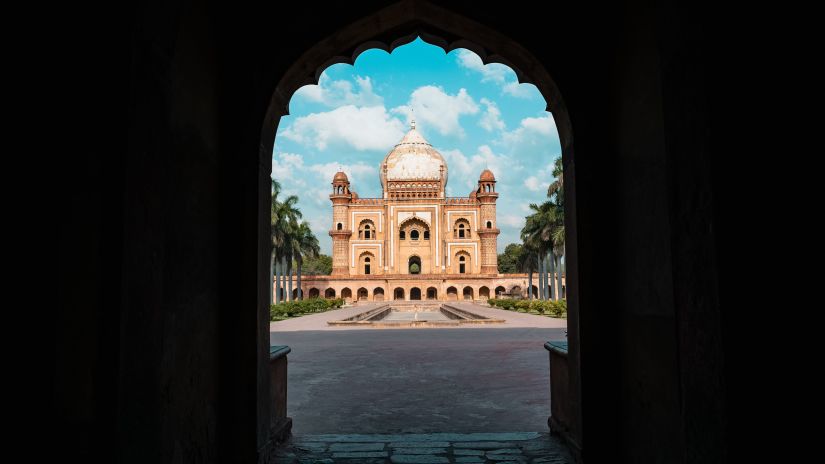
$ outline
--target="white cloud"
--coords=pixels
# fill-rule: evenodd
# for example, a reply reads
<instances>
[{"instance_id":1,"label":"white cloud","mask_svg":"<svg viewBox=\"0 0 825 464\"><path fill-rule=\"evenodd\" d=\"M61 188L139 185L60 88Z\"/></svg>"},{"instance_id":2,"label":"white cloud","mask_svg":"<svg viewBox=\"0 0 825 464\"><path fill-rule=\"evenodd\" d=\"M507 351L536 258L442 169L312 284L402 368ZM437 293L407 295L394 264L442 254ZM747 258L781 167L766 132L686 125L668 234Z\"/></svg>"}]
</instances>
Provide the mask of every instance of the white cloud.
<instances>
[{"instance_id":1,"label":"white cloud","mask_svg":"<svg viewBox=\"0 0 825 464\"><path fill-rule=\"evenodd\" d=\"M543 188L542 187L538 178L534 176L529 176L531 177L526 178L524 182L525 187L526 187L530 190L535 192L539 191Z\"/></svg>"},{"instance_id":2,"label":"white cloud","mask_svg":"<svg viewBox=\"0 0 825 464\"><path fill-rule=\"evenodd\" d=\"M500 142L512 150L516 150L521 147L538 145L547 146L553 145L557 146L559 138L556 126L552 114L546 112L546 115L538 117L529 117L521 120L519 127L511 131L503 133Z\"/></svg>"},{"instance_id":3,"label":"white cloud","mask_svg":"<svg viewBox=\"0 0 825 464\"><path fill-rule=\"evenodd\" d=\"M272 177L281 183L284 193L289 194L294 194L296 187L300 187L305 185L304 179L295 176L296 172L301 170L304 166L303 161L303 157L299 154L283 152L274 154L272 162ZM288 180L288 182L283 181Z\"/></svg>"},{"instance_id":4,"label":"white cloud","mask_svg":"<svg viewBox=\"0 0 825 464\"><path fill-rule=\"evenodd\" d=\"M518 170L519 166L514 164L511 159L502 155L495 154L489 146L483 145L478 147L477 153L469 157L465 155L458 149L444 150L439 151L445 158L449 169L450 183L457 188L458 195L463 196L467 194L477 186L479 176L484 169L490 169L500 182L506 170ZM467 188L467 193L462 193L463 188Z\"/></svg>"},{"instance_id":5,"label":"white cloud","mask_svg":"<svg viewBox=\"0 0 825 464\"><path fill-rule=\"evenodd\" d=\"M299 117L288 127L282 131L279 135L301 144L314 146L320 150L325 150L329 144L342 144L347 145L357 150L386 150L393 146L404 134L404 124L397 119L391 117L383 106L363 107L357 107L353 105L344 105L328 112L318 113L312 113L306 116Z\"/></svg>"},{"instance_id":6,"label":"white cloud","mask_svg":"<svg viewBox=\"0 0 825 464\"><path fill-rule=\"evenodd\" d=\"M461 116L467 114L477 114L480 108L463 87L456 95L449 95L440 87L429 85L417 88L413 91L407 104L394 108L392 112L405 115L409 121L414 118L424 130L434 129L443 135L455 135L462 136L464 132L459 122Z\"/></svg>"},{"instance_id":7,"label":"white cloud","mask_svg":"<svg viewBox=\"0 0 825 464\"><path fill-rule=\"evenodd\" d=\"M533 97L539 91L536 87L531 84L523 84L516 81L506 83L502 87L502 92L510 95L517 98L529 99Z\"/></svg>"},{"instance_id":8,"label":"white cloud","mask_svg":"<svg viewBox=\"0 0 825 464\"><path fill-rule=\"evenodd\" d=\"M553 171L555 167L555 159L558 157L553 157L545 166L537 171L535 176L528 177L524 182L524 186L530 190L536 192L546 192L549 185L554 179L553 175Z\"/></svg>"},{"instance_id":9,"label":"white cloud","mask_svg":"<svg viewBox=\"0 0 825 464\"><path fill-rule=\"evenodd\" d=\"M302 87L295 92L294 96L323 104L330 107L336 107L344 105L367 106L383 106L383 98L374 92L371 79L367 77L355 76L355 83L359 89L354 89L353 83L347 80L333 80L324 72L320 77L318 85L310 85Z\"/></svg>"},{"instance_id":10,"label":"white cloud","mask_svg":"<svg viewBox=\"0 0 825 464\"><path fill-rule=\"evenodd\" d=\"M485 65L479 56L469 50L463 49L457 50L457 58L459 65L469 70L477 72L482 75L482 82L486 82L491 81L496 83L503 84L507 79L508 72L512 72L508 67L499 63L492 63Z\"/></svg>"},{"instance_id":11,"label":"white cloud","mask_svg":"<svg viewBox=\"0 0 825 464\"><path fill-rule=\"evenodd\" d=\"M481 82L493 82L500 85L503 93L519 98L533 98L536 93L533 86L519 83L513 70L507 66L499 63L490 63L485 65L479 56L471 51L464 49L457 50L457 61L459 65L471 71L479 73L482 77Z\"/></svg>"},{"instance_id":12,"label":"white cloud","mask_svg":"<svg viewBox=\"0 0 825 464\"><path fill-rule=\"evenodd\" d=\"M505 130L505 124L501 118L501 113L495 102L494 102L482 97L481 102L485 107L485 111L479 122L479 125L486 130L490 132L496 130Z\"/></svg>"},{"instance_id":13,"label":"white cloud","mask_svg":"<svg viewBox=\"0 0 825 464\"><path fill-rule=\"evenodd\" d=\"M347 176L349 180L353 184L359 180L362 180L370 176L377 176L377 168L362 162L348 165L335 162L311 165L308 169L319 174L321 178L327 182L331 182L335 174L339 171L343 171ZM355 185L352 186L355 190Z\"/></svg>"}]
</instances>

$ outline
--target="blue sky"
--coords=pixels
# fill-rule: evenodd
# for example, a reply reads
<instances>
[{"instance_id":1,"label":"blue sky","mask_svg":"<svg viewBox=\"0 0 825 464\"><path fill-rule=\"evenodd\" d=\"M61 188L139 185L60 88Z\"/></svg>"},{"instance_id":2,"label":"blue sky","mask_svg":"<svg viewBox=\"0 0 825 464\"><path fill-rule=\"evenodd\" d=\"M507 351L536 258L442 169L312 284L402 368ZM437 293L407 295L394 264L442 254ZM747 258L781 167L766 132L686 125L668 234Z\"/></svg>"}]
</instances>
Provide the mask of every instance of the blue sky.
<instances>
[{"instance_id":1,"label":"blue sky","mask_svg":"<svg viewBox=\"0 0 825 464\"><path fill-rule=\"evenodd\" d=\"M520 243L519 233L529 212L528 204L545 202L547 185L552 181L552 165L561 152L556 126L542 96L533 84L518 84L514 71L501 64L483 65L479 57L468 50L460 49L447 53L418 39L389 53L374 48L362 53L353 66L340 63L324 70L318 85L304 86L295 93L290 102L290 115L283 117L278 128L273 155L273 177L281 183L284 195L298 195L300 209L320 242L323 254L331 254L331 241L328 232L331 222L331 179L339 169L347 173L353 190L363 198L382 196L378 170L382 160L408 129L411 115L415 117L417 130L446 158L449 171L447 195L465 197L474 189L481 171L488 167L496 175L498 198L499 253L510 243Z\"/></svg>"}]
</instances>

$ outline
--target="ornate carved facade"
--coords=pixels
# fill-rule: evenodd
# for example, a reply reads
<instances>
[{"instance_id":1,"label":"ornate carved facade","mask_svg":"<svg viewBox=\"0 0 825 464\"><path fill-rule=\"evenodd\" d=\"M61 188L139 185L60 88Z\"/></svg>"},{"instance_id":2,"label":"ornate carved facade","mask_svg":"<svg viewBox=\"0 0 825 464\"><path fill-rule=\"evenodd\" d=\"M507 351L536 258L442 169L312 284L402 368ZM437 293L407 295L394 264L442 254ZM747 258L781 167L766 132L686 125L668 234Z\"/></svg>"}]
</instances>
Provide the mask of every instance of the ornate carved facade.
<instances>
[{"instance_id":1,"label":"ornate carved facade","mask_svg":"<svg viewBox=\"0 0 825 464\"><path fill-rule=\"evenodd\" d=\"M409 131L384 158L379 167L382 194L381 198L360 198L353 189L345 172L337 172L332 181L332 221L329 233L332 238L333 269L331 276L305 276L302 282L303 294L309 297L342 297L349 300L416 300L485 299L500 293L527 293L527 276L523 274L500 275L497 268L497 248L496 203L498 196L494 174L487 168L480 174L476 188L466 197L451 198L445 195L449 169L444 159L417 131L413 122Z\"/></svg>"},{"instance_id":2,"label":"ornate carved facade","mask_svg":"<svg viewBox=\"0 0 825 464\"><path fill-rule=\"evenodd\" d=\"M346 173L338 172L332 181L332 227L329 233L333 241L333 276L416 275L434 275L455 274L476 275L497 273L496 241L499 230L496 226L496 204L495 177L489 169L482 172L476 189L464 198L447 198L445 192L448 176L448 167L443 157L420 134L413 123L411 129L386 156L380 166L381 198L360 198L351 188Z\"/></svg>"}]
</instances>

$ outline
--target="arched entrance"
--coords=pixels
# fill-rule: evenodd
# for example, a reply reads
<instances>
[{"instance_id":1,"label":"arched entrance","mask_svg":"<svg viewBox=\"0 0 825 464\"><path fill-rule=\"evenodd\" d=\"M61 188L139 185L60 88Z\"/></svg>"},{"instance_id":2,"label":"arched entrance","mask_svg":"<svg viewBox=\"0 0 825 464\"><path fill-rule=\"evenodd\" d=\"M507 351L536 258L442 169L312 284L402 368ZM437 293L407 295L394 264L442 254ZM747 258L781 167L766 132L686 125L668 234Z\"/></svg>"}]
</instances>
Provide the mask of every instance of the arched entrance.
<instances>
[{"instance_id":1,"label":"arched entrance","mask_svg":"<svg viewBox=\"0 0 825 464\"><path fill-rule=\"evenodd\" d=\"M411 274L421 274L421 261L420 257L416 256L411 256L408 260L408 272Z\"/></svg>"},{"instance_id":2,"label":"arched entrance","mask_svg":"<svg viewBox=\"0 0 825 464\"><path fill-rule=\"evenodd\" d=\"M484 286L483 286L479 288L479 298L482 299L489 299L490 297L490 292L488 287Z\"/></svg>"},{"instance_id":3,"label":"arched entrance","mask_svg":"<svg viewBox=\"0 0 825 464\"><path fill-rule=\"evenodd\" d=\"M373 291L373 300L376 301L384 301L384 289L380 287L376 287Z\"/></svg>"},{"instance_id":4,"label":"arched entrance","mask_svg":"<svg viewBox=\"0 0 825 464\"><path fill-rule=\"evenodd\" d=\"M495 294L496 298L500 298L502 294L503 294L507 291L506 290L503 286L497 286L495 289Z\"/></svg>"},{"instance_id":5,"label":"arched entrance","mask_svg":"<svg viewBox=\"0 0 825 464\"><path fill-rule=\"evenodd\" d=\"M462 295L464 300L472 300L473 298L473 291L472 287L468 286L465 286L463 290Z\"/></svg>"},{"instance_id":6,"label":"arched entrance","mask_svg":"<svg viewBox=\"0 0 825 464\"><path fill-rule=\"evenodd\" d=\"M345 61L352 62L365 48L376 46L388 51L412 40L418 35L424 36L430 44L435 42L447 51L457 47L467 48L477 53L485 63L491 61L490 57L506 59L520 81L534 83L547 101L554 105L554 118L559 132L565 164L572 163L573 146L569 120L564 103L554 83L540 61L536 60L527 50L493 30L437 7L429 8L409 8L410 13L403 13L404 18L388 22L380 20L381 16L366 18L351 26L340 30L301 55L300 59L287 71L274 90L265 120L260 151L267 154L271 153L275 133L280 117L288 111L289 98L297 88L316 81L333 56L337 62ZM571 364L578 364L576 302L575 298L572 304L570 322ZM458 289L451 287L447 289L447 299L458 299ZM465 258L463 272L470 273L476 264ZM447 270L453 273L461 273L460 264L457 259ZM394 299L404 299L404 288L396 288L393 292ZM566 197L572 198L573 182L565 182ZM407 273L421 273L421 263L417 262L418 272L410 269L412 262L407 262ZM464 230L465 239L476 236L466 224ZM575 224L567 224L568 235L575 235ZM373 21L377 28L363 27L366 20ZM575 250L568 249L569 259L575 260ZM260 212L263 218L268 213L262 205ZM386 42L386 36L395 39L391 44ZM272 164L263 161L258 165L265 166ZM480 224L475 221L470 225L476 228ZM577 369L571 376L577 378ZM565 170L565 176L573 170ZM472 287L469 293L472 299Z\"/></svg>"},{"instance_id":7,"label":"arched entrance","mask_svg":"<svg viewBox=\"0 0 825 464\"><path fill-rule=\"evenodd\" d=\"M319 296L319 289L313 287L309 289L309 294L308 292L309 298L318 298Z\"/></svg>"},{"instance_id":8,"label":"arched entrance","mask_svg":"<svg viewBox=\"0 0 825 464\"><path fill-rule=\"evenodd\" d=\"M457 294L458 296L457 288L453 286L449 286L451 287L448 287L446 292L447 300L457 300L458 298Z\"/></svg>"},{"instance_id":9,"label":"arched entrance","mask_svg":"<svg viewBox=\"0 0 825 464\"><path fill-rule=\"evenodd\" d=\"M343 298L346 302L350 302L352 299L352 290L346 287L341 291L341 298Z\"/></svg>"},{"instance_id":10,"label":"arched entrance","mask_svg":"<svg viewBox=\"0 0 825 464\"><path fill-rule=\"evenodd\" d=\"M437 300L437 289L434 287L430 287L428 288L427 289L426 296L427 300Z\"/></svg>"},{"instance_id":11,"label":"arched entrance","mask_svg":"<svg viewBox=\"0 0 825 464\"><path fill-rule=\"evenodd\" d=\"M362 287L358 289L357 296L357 300L360 301L367 301L368 299L368 291L367 289Z\"/></svg>"},{"instance_id":12,"label":"arched entrance","mask_svg":"<svg viewBox=\"0 0 825 464\"><path fill-rule=\"evenodd\" d=\"M334 288L327 288L324 293L324 297L328 299L334 299L336 296L336 292Z\"/></svg>"},{"instance_id":13,"label":"arched entrance","mask_svg":"<svg viewBox=\"0 0 825 464\"><path fill-rule=\"evenodd\" d=\"M410 300L421 300L421 291L418 287L414 287L410 289Z\"/></svg>"}]
</instances>

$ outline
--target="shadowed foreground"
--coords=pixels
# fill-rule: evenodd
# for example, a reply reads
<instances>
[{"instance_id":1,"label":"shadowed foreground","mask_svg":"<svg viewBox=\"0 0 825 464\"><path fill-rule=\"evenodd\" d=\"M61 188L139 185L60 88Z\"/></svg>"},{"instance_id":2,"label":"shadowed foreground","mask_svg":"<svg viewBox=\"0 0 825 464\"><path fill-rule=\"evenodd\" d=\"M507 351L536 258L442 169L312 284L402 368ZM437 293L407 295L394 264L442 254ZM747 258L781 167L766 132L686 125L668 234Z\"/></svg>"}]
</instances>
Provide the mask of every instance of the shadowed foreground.
<instances>
[{"instance_id":1,"label":"shadowed foreground","mask_svg":"<svg viewBox=\"0 0 825 464\"><path fill-rule=\"evenodd\" d=\"M287 414L294 419L294 434L393 433L547 431L547 419L550 411L548 357L543 345L546 340L564 340L564 328L437 328L433 329L390 329L271 332L271 344L290 345Z\"/></svg>"}]
</instances>

